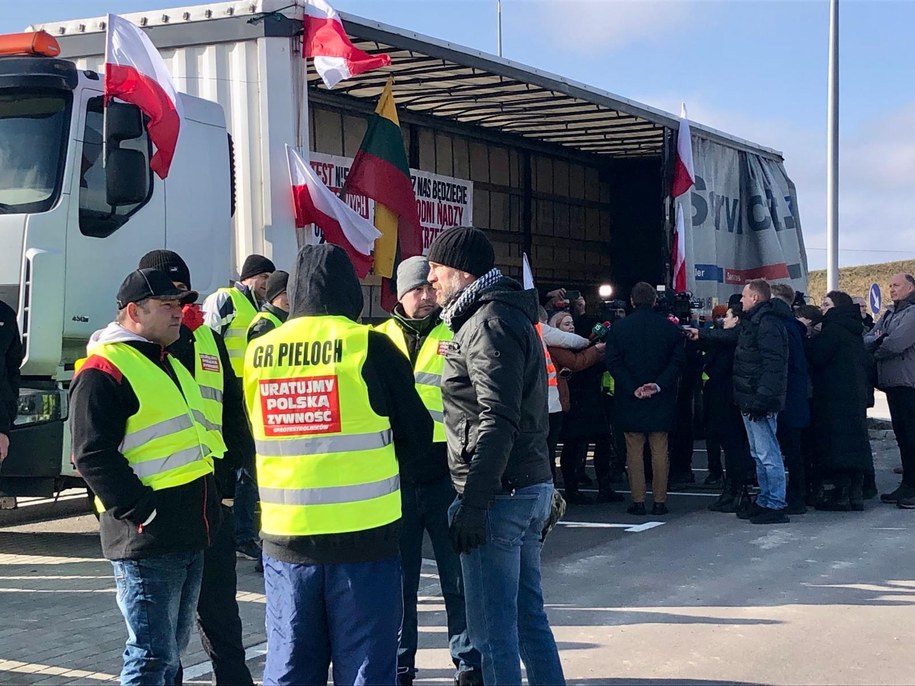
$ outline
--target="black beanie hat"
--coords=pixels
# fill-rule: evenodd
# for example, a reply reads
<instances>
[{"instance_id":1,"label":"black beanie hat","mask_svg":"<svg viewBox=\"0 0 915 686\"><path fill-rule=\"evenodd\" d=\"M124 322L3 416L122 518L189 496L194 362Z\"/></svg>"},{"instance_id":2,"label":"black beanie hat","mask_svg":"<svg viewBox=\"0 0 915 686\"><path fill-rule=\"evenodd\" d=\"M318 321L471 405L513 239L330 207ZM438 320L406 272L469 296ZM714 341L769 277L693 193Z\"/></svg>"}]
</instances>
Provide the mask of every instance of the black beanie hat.
<instances>
[{"instance_id":1,"label":"black beanie hat","mask_svg":"<svg viewBox=\"0 0 915 686\"><path fill-rule=\"evenodd\" d=\"M276 270L268 278L266 282L266 291L265 298L267 303L271 303L278 296L287 291L287 287L289 275L288 272L281 270Z\"/></svg>"},{"instance_id":2,"label":"black beanie hat","mask_svg":"<svg viewBox=\"0 0 915 686\"><path fill-rule=\"evenodd\" d=\"M154 250L145 254L140 260L138 266L139 269L152 268L166 273L172 281L182 282L190 289L192 285L191 282L189 269L186 263L176 252L169 250Z\"/></svg>"},{"instance_id":3,"label":"black beanie hat","mask_svg":"<svg viewBox=\"0 0 915 686\"><path fill-rule=\"evenodd\" d=\"M483 231L472 227L453 227L442 232L435 238L430 246L427 256L428 262L433 262L469 273L477 277L481 277L495 267L495 259L493 246Z\"/></svg>"},{"instance_id":4,"label":"black beanie hat","mask_svg":"<svg viewBox=\"0 0 915 686\"><path fill-rule=\"evenodd\" d=\"M257 254L251 254L245 259L240 276L240 281L244 281L245 279L265 273L273 273L276 269L274 263L264 256Z\"/></svg>"}]
</instances>

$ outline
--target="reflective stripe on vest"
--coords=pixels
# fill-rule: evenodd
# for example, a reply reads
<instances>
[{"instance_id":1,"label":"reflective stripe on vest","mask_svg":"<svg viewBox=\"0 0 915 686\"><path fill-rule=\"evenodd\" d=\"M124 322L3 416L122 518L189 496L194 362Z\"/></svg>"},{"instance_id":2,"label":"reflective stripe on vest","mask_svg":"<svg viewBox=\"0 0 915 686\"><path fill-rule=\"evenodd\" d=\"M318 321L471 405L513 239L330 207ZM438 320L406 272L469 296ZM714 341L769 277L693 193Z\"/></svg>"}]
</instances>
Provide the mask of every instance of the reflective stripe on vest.
<instances>
[{"instance_id":1,"label":"reflective stripe on vest","mask_svg":"<svg viewBox=\"0 0 915 686\"><path fill-rule=\"evenodd\" d=\"M195 337L194 350L195 363L194 378L199 387L204 407L202 424L206 426L211 435L211 447L214 457L222 457L226 451L222 430L224 373L214 333L207 326L200 326L193 332Z\"/></svg>"},{"instance_id":2,"label":"reflective stripe on vest","mask_svg":"<svg viewBox=\"0 0 915 686\"><path fill-rule=\"evenodd\" d=\"M91 353L110 361L127 379L139 403L139 410L127 419L124 437L120 449L133 471L144 484L155 490L159 490L183 485L213 472L209 432L202 423L205 419L202 398L197 384L181 363L171 356L166 358L181 388L158 366L134 348L125 344L113 343L98 346Z\"/></svg>"},{"instance_id":3,"label":"reflective stripe on vest","mask_svg":"<svg viewBox=\"0 0 915 686\"><path fill-rule=\"evenodd\" d=\"M246 339L250 338L252 330L258 322L265 320L270 321L273 325L271 330L281 326L283 322L279 318L269 311L260 310L251 321L246 332Z\"/></svg>"},{"instance_id":4,"label":"reflective stripe on vest","mask_svg":"<svg viewBox=\"0 0 915 686\"><path fill-rule=\"evenodd\" d=\"M441 380L445 358L443 346L452 340L453 334L443 322L432 329L420 349L414 367L414 378L417 391L434 422L433 433L433 442L442 443L446 440L444 428L443 402L441 392ZM386 334L409 359L409 353L405 334L396 319L392 318L376 327L380 331Z\"/></svg>"},{"instance_id":5,"label":"reflective stripe on vest","mask_svg":"<svg viewBox=\"0 0 915 686\"><path fill-rule=\"evenodd\" d=\"M542 329L542 325L538 322L535 327L541 342L544 354L548 387L558 387L558 378L557 371L553 362L547 346L543 338Z\"/></svg>"},{"instance_id":6,"label":"reflective stripe on vest","mask_svg":"<svg viewBox=\"0 0 915 686\"><path fill-rule=\"evenodd\" d=\"M257 310L248 297L236 287L221 288L216 291L226 293L233 303L235 315L223 333L223 336L233 369L238 377L242 377L244 366L244 357L247 344L247 333L249 325L257 314Z\"/></svg>"},{"instance_id":7,"label":"reflective stripe on vest","mask_svg":"<svg viewBox=\"0 0 915 686\"><path fill-rule=\"evenodd\" d=\"M244 375L245 395L257 451L257 471L262 513L261 530L267 536L306 536L361 531L390 524L400 518L399 472L389 420L372 410L362 372L367 357L369 328L337 315L296 318L252 341L246 353Z\"/></svg>"}]
</instances>

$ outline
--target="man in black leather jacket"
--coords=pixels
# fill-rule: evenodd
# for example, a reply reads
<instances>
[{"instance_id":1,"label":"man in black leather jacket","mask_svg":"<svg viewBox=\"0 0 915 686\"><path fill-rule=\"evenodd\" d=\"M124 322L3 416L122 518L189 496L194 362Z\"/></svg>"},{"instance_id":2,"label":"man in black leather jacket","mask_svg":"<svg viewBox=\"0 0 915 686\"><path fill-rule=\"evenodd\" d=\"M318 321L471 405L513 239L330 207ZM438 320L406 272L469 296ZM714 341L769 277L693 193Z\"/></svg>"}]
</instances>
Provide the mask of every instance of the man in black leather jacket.
<instances>
[{"instance_id":1,"label":"man in black leather jacket","mask_svg":"<svg viewBox=\"0 0 915 686\"><path fill-rule=\"evenodd\" d=\"M541 533L550 513L553 489L547 447L547 385L542 345L534 327L537 320L537 295L504 276L494 265L494 248L481 230L456 226L441 233L429 248L430 280L445 322L455 334L446 356L442 380L444 419L450 472L459 499L452 505L450 534L454 548L461 553L470 640L482 653L484 683L491 684L521 684L520 659L523 654L530 684L564 684L558 652L543 606L540 579ZM522 652L519 636L525 637Z\"/></svg>"}]
</instances>

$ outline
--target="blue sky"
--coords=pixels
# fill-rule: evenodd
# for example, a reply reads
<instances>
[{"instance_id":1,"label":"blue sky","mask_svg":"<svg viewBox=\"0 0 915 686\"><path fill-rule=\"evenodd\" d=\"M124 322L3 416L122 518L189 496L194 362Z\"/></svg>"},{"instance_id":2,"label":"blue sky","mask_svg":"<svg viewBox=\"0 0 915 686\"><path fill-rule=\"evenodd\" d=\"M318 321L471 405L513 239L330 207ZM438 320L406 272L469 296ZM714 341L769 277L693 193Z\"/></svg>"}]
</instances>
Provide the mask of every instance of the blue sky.
<instances>
[{"instance_id":1,"label":"blue sky","mask_svg":"<svg viewBox=\"0 0 915 686\"><path fill-rule=\"evenodd\" d=\"M537 67L676 113L682 100L687 103L691 119L784 152L788 173L798 186L801 217L811 269L825 263L825 173L828 0L503 0L503 55L510 59ZM910 34L915 23L915 2L903 0L840 0L841 35L840 188L840 258L843 266L915 258L915 216L910 203L915 170L915 46ZM331 0L336 9L490 52L496 52L496 0ZM31 23L180 6L175 0L45 0L30 7L7 1L0 19L0 32L16 32Z\"/></svg>"}]
</instances>

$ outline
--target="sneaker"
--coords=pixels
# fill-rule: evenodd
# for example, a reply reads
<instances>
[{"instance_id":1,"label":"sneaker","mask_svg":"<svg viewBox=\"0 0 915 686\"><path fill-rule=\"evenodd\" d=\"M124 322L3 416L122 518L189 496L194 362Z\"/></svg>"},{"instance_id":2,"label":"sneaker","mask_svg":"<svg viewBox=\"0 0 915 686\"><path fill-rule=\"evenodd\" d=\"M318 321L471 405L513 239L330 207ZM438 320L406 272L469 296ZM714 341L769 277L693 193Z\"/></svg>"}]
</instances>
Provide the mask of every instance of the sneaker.
<instances>
[{"instance_id":1,"label":"sneaker","mask_svg":"<svg viewBox=\"0 0 915 686\"><path fill-rule=\"evenodd\" d=\"M905 484L900 484L894 491L887 493L881 494L880 498L882 502L890 504L895 504L901 499L907 499L915 496L915 489Z\"/></svg>"},{"instance_id":2,"label":"sneaker","mask_svg":"<svg viewBox=\"0 0 915 686\"><path fill-rule=\"evenodd\" d=\"M634 502L627 508L626 512L631 515L639 516L643 516L647 515L645 505L643 502Z\"/></svg>"},{"instance_id":3,"label":"sneaker","mask_svg":"<svg viewBox=\"0 0 915 686\"><path fill-rule=\"evenodd\" d=\"M903 509L915 509L915 497L910 497L908 498L900 498L896 504L898 508ZM863 510L863 503L862 508Z\"/></svg>"},{"instance_id":4,"label":"sneaker","mask_svg":"<svg viewBox=\"0 0 915 686\"><path fill-rule=\"evenodd\" d=\"M807 510L806 506L803 502L799 502L801 503L790 504L784 509L784 513L792 515L802 515L806 514Z\"/></svg>"},{"instance_id":5,"label":"sneaker","mask_svg":"<svg viewBox=\"0 0 915 686\"><path fill-rule=\"evenodd\" d=\"M670 512L665 503L657 503L657 502L653 504L651 515L658 516L666 515Z\"/></svg>"},{"instance_id":6,"label":"sneaker","mask_svg":"<svg viewBox=\"0 0 915 686\"><path fill-rule=\"evenodd\" d=\"M256 540L250 540L236 546L236 551L237 557L246 558L252 560L260 560L262 553L261 547Z\"/></svg>"},{"instance_id":7,"label":"sneaker","mask_svg":"<svg viewBox=\"0 0 915 686\"><path fill-rule=\"evenodd\" d=\"M736 516L741 519L748 520L755 516L760 514L768 508L760 506L754 502L752 505L736 513Z\"/></svg>"},{"instance_id":8,"label":"sneaker","mask_svg":"<svg viewBox=\"0 0 915 686\"><path fill-rule=\"evenodd\" d=\"M789 523L790 519L785 515L785 509L778 509L762 508L763 511L754 516L749 519L750 523L762 525L771 524L778 524Z\"/></svg>"},{"instance_id":9,"label":"sneaker","mask_svg":"<svg viewBox=\"0 0 915 686\"><path fill-rule=\"evenodd\" d=\"M729 513L733 513L736 511L735 506L735 495L726 492L721 494L715 502L708 506L708 509L713 512Z\"/></svg>"}]
</instances>

